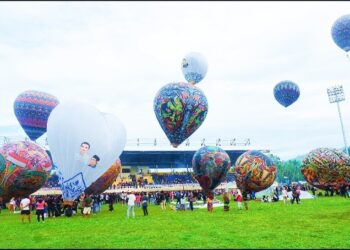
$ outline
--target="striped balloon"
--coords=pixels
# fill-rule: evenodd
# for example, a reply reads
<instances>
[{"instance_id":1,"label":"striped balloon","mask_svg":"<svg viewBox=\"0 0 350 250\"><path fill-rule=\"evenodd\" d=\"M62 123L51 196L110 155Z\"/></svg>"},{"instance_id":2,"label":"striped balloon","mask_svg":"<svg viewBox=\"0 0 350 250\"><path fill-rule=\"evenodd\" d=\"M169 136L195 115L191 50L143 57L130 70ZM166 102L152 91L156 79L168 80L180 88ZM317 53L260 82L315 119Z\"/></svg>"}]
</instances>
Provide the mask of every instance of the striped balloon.
<instances>
[{"instance_id":1,"label":"striped balloon","mask_svg":"<svg viewBox=\"0 0 350 250\"><path fill-rule=\"evenodd\" d=\"M38 91L25 91L19 95L16 99L14 103L14 111L17 118L20 124L24 130L31 140L35 140L41 136L46 132L48 118L52 110L57 106L59 102L56 97L47 93L42 92Z\"/></svg>"}]
</instances>

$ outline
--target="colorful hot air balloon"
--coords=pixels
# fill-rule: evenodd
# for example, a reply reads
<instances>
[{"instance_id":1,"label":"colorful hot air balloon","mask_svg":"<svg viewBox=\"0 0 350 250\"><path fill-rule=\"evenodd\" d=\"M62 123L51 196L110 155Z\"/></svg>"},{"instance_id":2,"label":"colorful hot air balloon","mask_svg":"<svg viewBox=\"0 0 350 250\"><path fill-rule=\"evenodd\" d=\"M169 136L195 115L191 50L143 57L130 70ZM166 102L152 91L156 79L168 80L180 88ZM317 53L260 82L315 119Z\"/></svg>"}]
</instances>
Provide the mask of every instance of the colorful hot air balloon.
<instances>
[{"instance_id":1,"label":"colorful hot air balloon","mask_svg":"<svg viewBox=\"0 0 350 250\"><path fill-rule=\"evenodd\" d=\"M45 133L47 129L47 124L48 118L52 110L57 106L59 102L56 97L50 94L38 91L25 91L18 96L15 100L14 105L14 111L17 118L20 124L30 139L34 141Z\"/></svg>"},{"instance_id":2,"label":"colorful hot air balloon","mask_svg":"<svg viewBox=\"0 0 350 250\"><path fill-rule=\"evenodd\" d=\"M112 164L108 170L104 173L94 182L85 190L86 195L87 194L100 194L104 192L109 186L111 186L118 176L121 171L121 164L120 160L117 160L116 162Z\"/></svg>"},{"instance_id":3,"label":"colorful hot air balloon","mask_svg":"<svg viewBox=\"0 0 350 250\"><path fill-rule=\"evenodd\" d=\"M45 150L36 144L31 142L20 141L14 142L3 145L0 149L0 194L6 202L13 197L19 197L33 193L42 187L45 183L49 175L51 168L51 161Z\"/></svg>"},{"instance_id":4,"label":"colorful hot air balloon","mask_svg":"<svg viewBox=\"0 0 350 250\"><path fill-rule=\"evenodd\" d=\"M58 172L64 201L68 204L73 202L77 197L109 168L119 157L126 143L126 131L121 121L113 115L101 113L99 110L92 106L77 102L68 102L63 104L59 104L53 111L49 117L48 124L47 138L53 161L58 168Z\"/></svg>"},{"instance_id":5,"label":"colorful hot air balloon","mask_svg":"<svg viewBox=\"0 0 350 250\"><path fill-rule=\"evenodd\" d=\"M298 85L291 81L283 81L279 83L274 87L274 96L277 101L282 105L285 107L287 107L294 103L299 97L300 95L300 91Z\"/></svg>"},{"instance_id":6,"label":"colorful hot air balloon","mask_svg":"<svg viewBox=\"0 0 350 250\"><path fill-rule=\"evenodd\" d=\"M208 105L207 100L203 92L198 88L193 85L186 83L169 83L159 90L154 100L154 111L158 121L163 130L173 146L176 147L179 145L197 130L203 122L208 112Z\"/></svg>"},{"instance_id":7,"label":"colorful hot air balloon","mask_svg":"<svg viewBox=\"0 0 350 250\"><path fill-rule=\"evenodd\" d=\"M244 191L251 191L258 192L267 188L273 184L275 180L276 174L276 168L274 162L267 156L261 152L254 150L243 153L237 160L234 168L234 172L238 188Z\"/></svg>"},{"instance_id":8,"label":"colorful hot air balloon","mask_svg":"<svg viewBox=\"0 0 350 250\"><path fill-rule=\"evenodd\" d=\"M223 150L216 146L204 146L197 151L194 155L192 161L193 174L195 178L206 193L211 193L226 177L227 173L231 166L230 156Z\"/></svg>"},{"instance_id":9,"label":"colorful hot air balloon","mask_svg":"<svg viewBox=\"0 0 350 250\"><path fill-rule=\"evenodd\" d=\"M194 52L187 54L183 59L181 65L183 74L185 78L189 83L194 84L199 83L205 76L206 75L208 66L207 67L207 62L204 56L199 53L195 52Z\"/></svg>"},{"instance_id":10,"label":"colorful hot air balloon","mask_svg":"<svg viewBox=\"0 0 350 250\"><path fill-rule=\"evenodd\" d=\"M336 20L331 29L332 38L336 45L346 52L348 53L350 50L350 13L346 15L342 16Z\"/></svg>"},{"instance_id":11,"label":"colorful hot air balloon","mask_svg":"<svg viewBox=\"0 0 350 250\"><path fill-rule=\"evenodd\" d=\"M328 187L332 187L334 189L339 189L343 185L349 185L350 171L350 159L348 155L338 150L329 148L318 148L313 150L304 158L303 163L301 167L301 171L304 176L305 180L310 184L316 187L324 190Z\"/></svg>"}]
</instances>

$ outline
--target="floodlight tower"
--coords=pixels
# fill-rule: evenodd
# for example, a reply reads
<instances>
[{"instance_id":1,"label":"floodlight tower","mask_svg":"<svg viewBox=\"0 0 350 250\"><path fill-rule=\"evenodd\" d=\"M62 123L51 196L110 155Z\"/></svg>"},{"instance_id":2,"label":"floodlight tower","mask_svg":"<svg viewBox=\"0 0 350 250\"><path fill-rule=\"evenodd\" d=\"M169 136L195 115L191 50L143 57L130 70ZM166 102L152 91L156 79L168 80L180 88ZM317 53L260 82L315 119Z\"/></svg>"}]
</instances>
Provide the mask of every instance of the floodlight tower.
<instances>
[{"instance_id":1,"label":"floodlight tower","mask_svg":"<svg viewBox=\"0 0 350 250\"><path fill-rule=\"evenodd\" d=\"M349 155L349 153L346 140L342 118L340 109L339 102L346 100L345 99L344 93L342 85L337 85L327 89L327 93L329 98L329 102L332 103L337 103L337 107L340 121L341 125L342 132L345 148L347 154Z\"/></svg>"}]
</instances>

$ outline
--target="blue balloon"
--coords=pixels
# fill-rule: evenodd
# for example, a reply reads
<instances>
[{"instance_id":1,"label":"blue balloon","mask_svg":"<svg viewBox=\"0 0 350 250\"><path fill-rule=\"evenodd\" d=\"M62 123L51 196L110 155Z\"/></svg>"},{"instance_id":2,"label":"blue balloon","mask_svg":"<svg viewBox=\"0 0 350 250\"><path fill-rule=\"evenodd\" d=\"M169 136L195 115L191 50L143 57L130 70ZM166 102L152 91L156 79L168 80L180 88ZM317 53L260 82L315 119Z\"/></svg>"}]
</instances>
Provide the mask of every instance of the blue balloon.
<instances>
[{"instance_id":1,"label":"blue balloon","mask_svg":"<svg viewBox=\"0 0 350 250\"><path fill-rule=\"evenodd\" d=\"M186 80L190 83L191 83L195 84L200 82L205 76L207 72L207 68L208 68L206 59L200 54L196 52L191 52L184 57L182 61L182 66L181 64L183 74Z\"/></svg>"},{"instance_id":2,"label":"blue balloon","mask_svg":"<svg viewBox=\"0 0 350 250\"><path fill-rule=\"evenodd\" d=\"M350 50L350 14L341 17L336 20L331 29L332 37L337 46L344 50L345 52L349 52Z\"/></svg>"},{"instance_id":3,"label":"blue balloon","mask_svg":"<svg viewBox=\"0 0 350 250\"><path fill-rule=\"evenodd\" d=\"M285 107L287 107L294 103L299 97L300 95L300 91L298 85L291 81L283 81L279 83L274 87L274 96L277 101L282 105Z\"/></svg>"}]
</instances>

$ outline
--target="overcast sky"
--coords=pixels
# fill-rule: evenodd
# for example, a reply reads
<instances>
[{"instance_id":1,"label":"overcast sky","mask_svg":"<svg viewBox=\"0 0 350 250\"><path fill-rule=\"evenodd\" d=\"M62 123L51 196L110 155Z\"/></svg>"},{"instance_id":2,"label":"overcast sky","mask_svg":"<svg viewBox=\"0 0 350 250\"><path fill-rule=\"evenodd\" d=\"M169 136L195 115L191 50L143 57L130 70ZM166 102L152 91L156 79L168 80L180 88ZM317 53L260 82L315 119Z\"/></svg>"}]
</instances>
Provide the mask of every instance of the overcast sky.
<instances>
[{"instance_id":1,"label":"overcast sky","mask_svg":"<svg viewBox=\"0 0 350 250\"><path fill-rule=\"evenodd\" d=\"M40 90L54 95L62 102L73 99L92 104L104 112L113 113L121 119L126 127L128 139L143 138L166 138L153 112L153 100L159 89L167 83L185 81L181 69L182 57L195 50L205 56L208 63L208 71L204 80L197 85L206 95L209 105L207 117L201 127L191 136L190 140L236 138L240 140L250 138L252 149L269 149L284 160L304 154L318 147L340 147L344 146L336 104L328 103L327 88L337 84L343 84L346 100L340 104L347 138L350 142L350 62L346 57L345 52L336 46L331 37L331 28L335 20L341 16L350 13L350 2L0 2L0 136L13 135L25 135L14 114L13 102L20 93L27 90ZM298 84L301 91L300 99L288 108L283 108L273 97L273 87L282 80L291 80Z\"/></svg>"}]
</instances>

